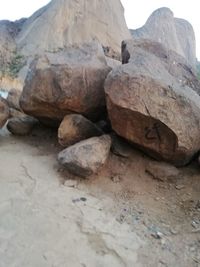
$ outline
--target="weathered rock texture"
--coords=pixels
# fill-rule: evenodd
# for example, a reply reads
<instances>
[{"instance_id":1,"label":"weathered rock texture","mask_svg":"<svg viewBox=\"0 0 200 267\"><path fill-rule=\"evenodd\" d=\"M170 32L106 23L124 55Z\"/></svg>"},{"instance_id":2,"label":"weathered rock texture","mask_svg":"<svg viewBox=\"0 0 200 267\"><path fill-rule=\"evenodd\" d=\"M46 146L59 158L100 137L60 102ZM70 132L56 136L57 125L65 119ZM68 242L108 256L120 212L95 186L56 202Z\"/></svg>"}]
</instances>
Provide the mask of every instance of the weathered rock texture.
<instances>
[{"instance_id":1,"label":"weathered rock texture","mask_svg":"<svg viewBox=\"0 0 200 267\"><path fill-rule=\"evenodd\" d=\"M9 117L9 108L6 101L0 96L0 128L2 128L6 122Z\"/></svg>"},{"instance_id":2,"label":"weathered rock texture","mask_svg":"<svg viewBox=\"0 0 200 267\"><path fill-rule=\"evenodd\" d=\"M178 169L174 166L164 162L150 161L149 161L146 166L145 171L149 174L155 179L162 181L174 181L179 177L180 173L179 169Z\"/></svg>"},{"instance_id":3,"label":"weathered rock texture","mask_svg":"<svg viewBox=\"0 0 200 267\"><path fill-rule=\"evenodd\" d=\"M17 135L26 135L30 134L33 128L37 123L38 121L35 119L29 116L24 115L24 116L12 118L10 119L9 120L7 124L7 128L12 134Z\"/></svg>"},{"instance_id":4,"label":"weathered rock texture","mask_svg":"<svg viewBox=\"0 0 200 267\"><path fill-rule=\"evenodd\" d=\"M124 16L124 10L120 0L104 0L100 1L94 0L52 0L49 4L40 9L29 18L13 22L7 21L0 21L0 87L9 90L15 88L22 90L28 67L32 58L36 55L43 55L47 52L56 52L68 48L69 46L80 45L96 40L102 45L107 56L120 59L120 44L123 39L129 39L131 35L127 27Z\"/></svg>"},{"instance_id":5,"label":"weathered rock texture","mask_svg":"<svg viewBox=\"0 0 200 267\"><path fill-rule=\"evenodd\" d=\"M57 53L49 53L44 57L35 60L32 64L26 79L25 84L20 101L20 105L24 112L34 117L43 118L47 118L57 120L62 120L65 115L73 113L79 113L90 118L96 118L101 115L105 108L105 100L103 84L107 75L111 69L107 65L102 49L96 42L78 47L72 47Z\"/></svg>"},{"instance_id":6,"label":"weathered rock texture","mask_svg":"<svg viewBox=\"0 0 200 267\"><path fill-rule=\"evenodd\" d=\"M21 111L19 104L19 100L21 95L21 91L15 89L11 89L8 93L7 101L10 108L11 108Z\"/></svg>"},{"instance_id":7,"label":"weathered rock texture","mask_svg":"<svg viewBox=\"0 0 200 267\"><path fill-rule=\"evenodd\" d=\"M9 108L10 112L10 118L20 118L26 116L22 111L17 110L13 108Z\"/></svg>"},{"instance_id":8,"label":"weathered rock texture","mask_svg":"<svg viewBox=\"0 0 200 267\"><path fill-rule=\"evenodd\" d=\"M12 56L12 53L14 53L16 46L14 38L16 36L16 32L17 30L14 23L13 23L9 21L0 21L0 70L1 74L6 71L6 68L8 68L8 64L11 60Z\"/></svg>"},{"instance_id":9,"label":"weathered rock texture","mask_svg":"<svg viewBox=\"0 0 200 267\"><path fill-rule=\"evenodd\" d=\"M69 45L80 44L97 39L105 48L109 48L115 52L120 52L120 44L123 39L130 38L130 34L125 21L124 14L124 10L120 0L103 0L99 1L95 0L52 0L49 4L39 10L30 17L24 24L17 38L17 44L19 49L25 54L29 55L41 53L45 51L56 51Z\"/></svg>"},{"instance_id":10,"label":"weathered rock texture","mask_svg":"<svg viewBox=\"0 0 200 267\"><path fill-rule=\"evenodd\" d=\"M82 177L86 177L92 175L92 174L97 172L105 163L108 157L111 145L111 139L108 135L104 135L100 137L93 137L89 139L80 142L74 145L67 148L58 154L58 161L67 168L67 170L71 172L73 174Z\"/></svg>"},{"instance_id":11,"label":"weathered rock texture","mask_svg":"<svg viewBox=\"0 0 200 267\"><path fill-rule=\"evenodd\" d=\"M157 158L166 160L178 165L183 165L188 162L191 158L200 148L200 96L193 90L200 91L200 84L193 72L184 59L173 51L168 51L162 44L147 40L131 40L123 43L123 45L130 56L129 63L121 66L115 69L109 74L105 84L108 110L113 129L121 136L138 146L151 155Z\"/></svg>"},{"instance_id":12,"label":"weathered rock texture","mask_svg":"<svg viewBox=\"0 0 200 267\"><path fill-rule=\"evenodd\" d=\"M183 19L175 18L174 17L173 13L170 9L166 8L160 8L152 13L152 14L148 19L144 26L136 30L131 30L131 33L134 38L145 38L160 42L166 46L169 49L173 50L179 54L185 57L190 64L195 68L196 60L196 47L195 36L193 28L191 24L187 21Z\"/></svg>"},{"instance_id":13,"label":"weathered rock texture","mask_svg":"<svg viewBox=\"0 0 200 267\"><path fill-rule=\"evenodd\" d=\"M22 88L23 81L21 79L22 77L17 78L18 68L20 69L22 65L19 65L19 55L17 51L17 45L15 40L17 36L21 29L23 23L24 23L25 19L24 19L17 21L13 22L7 21L0 21L0 88L3 88L8 90L12 88L13 87L18 88Z\"/></svg>"},{"instance_id":14,"label":"weathered rock texture","mask_svg":"<svg viewBox=\"0 0 200 267\"><path fill-rule=\"evenodd\" d=\"M98 136L102 135L103 132L97 126L87 119L81 115L77 114L73 114L65 116L58 130L58 139L60 144L65 147L72 145L83 140L87 139L91 137Z\"/></svg>"}]
</instances>

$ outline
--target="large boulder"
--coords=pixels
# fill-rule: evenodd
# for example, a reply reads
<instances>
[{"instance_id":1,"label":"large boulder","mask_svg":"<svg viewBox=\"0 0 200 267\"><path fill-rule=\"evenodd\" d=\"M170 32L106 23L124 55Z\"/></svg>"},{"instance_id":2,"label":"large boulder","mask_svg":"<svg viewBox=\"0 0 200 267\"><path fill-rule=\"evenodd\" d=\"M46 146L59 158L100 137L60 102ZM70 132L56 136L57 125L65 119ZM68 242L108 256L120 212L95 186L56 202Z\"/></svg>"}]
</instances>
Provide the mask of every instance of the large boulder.
<instances>
[{"instance_id":1,"label":"large boulder","mask_svg":"<svg viewBox=\"0 0 200 267\"><path fill-rule=\"evenodd\" d=\"M148 40L144 40L140 39L135 41L131 40L122 43L122 53L126 58L129 54L128 64L125 64L113 70L108 76L105 83L105 90L106 94L108 111L111 122L113 128L118 134L156 158L165 160L173 163L177 165L185 165L200 148L200 96L196 93L200 91L200 83L194 73L192 68L188 66L186 60L176 53L165 48L162 44Z\"/></svg>"},{"instance_id":2,"label":"large boulder","mask_svg":"<svg viewBox=\"0 0 200 267\"><path fill-rule=\"evenodd\" d=\"M90 121L81 115L79 114L72 114L70 115L66 115L63 120L59 127L58 132L58 139L60 144L64 147L65 147L69 146L86 139L91 138L89 137L99 136L103 133L100 128L99 128L94 124Z\"/></svg>"},{"instance_id":3,"label":"large boulder","mask_svg":"<svg viewBox=\"0 0 200 267\"><path fill-rule=\"evenodd\" d=\"M6 122L9 117L9 108L5 99L3 99L0 95L0 128L2 128Z\"/></svg>"},{"instance_id":4,"label":"large boulder","mask_svg":"<svg viewBox=\"0 0 200 267\"><path fill-rule=\"evenodd\" d=\"M27 19L16 39L18 48L23 54L28 55L42 54L46 51L56 51L67 46L77 44L82 44L86 42L90 42L95 39L98 40L105 49L116 53L120 53L120 44L123 39L127 39L131 36L126 24L124 16L124 9L120 1L121 0L104 0L100 1L88 0L52 0L49 4L34 13L31 17Z\"/></svg>"},{"instance_id":5,"label":"large boulder","mask_svg":"<svg viewBox=\"0 0 200 267\"><path fill-rule=\"evenodd\" d=\"M103 85L107 75L111 69L107 64L102 48L96 41L82 46L72 47L57 53L46 53L46 56L34 60L28 73L20 100L20 106L24 112L34 117L38 117L40 119L62 120L65 115L73 113L78 113L93 119L101 116L105 109L105 98Z\"/></svg>"},{"instance_id":6,"label":"large boulder","mask_svg":"<svg viewBox=\"0 0 200 267\"><path fill-rule=\"evenodd\" d=\"M86 177L91 175L99 170L105 163L108 157L111 145L111 139L109 135L104 135L100 137L93 137L89 139L80 142L74 145L67 148L59 153L58 158L59 163L63 165L70 172L75 175L82 177Z\"/></svg>"},{"instance_id":7,"label":"large boulder","mask_svg":"<svg viewBox=\"0 0 200 267\"><path fill-rule=\"evenodd\" d=\"M187 21L183 19L175 18L172 11L168 8L164 7L165 8L160 8L154 11L148 19L144 26L140 28L135 30L131 30L131 33L134 39L139 38L143 38L150 39L154 41L160 42L166 46L169 50L173 50L184 57L188 62L190 64L195 68L196 60L196 47L195 36L193 28L191 24Z\"/></svg>"}]
</instances>

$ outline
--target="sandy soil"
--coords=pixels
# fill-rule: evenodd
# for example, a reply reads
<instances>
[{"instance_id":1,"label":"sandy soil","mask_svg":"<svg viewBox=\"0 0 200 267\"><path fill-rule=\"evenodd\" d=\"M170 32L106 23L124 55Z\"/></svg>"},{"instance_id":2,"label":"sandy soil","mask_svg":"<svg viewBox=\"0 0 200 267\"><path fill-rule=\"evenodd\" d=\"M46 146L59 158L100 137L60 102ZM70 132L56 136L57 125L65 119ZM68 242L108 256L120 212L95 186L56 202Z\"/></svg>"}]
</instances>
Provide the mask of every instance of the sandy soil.
<instances>
[{"instance_id":1,"label":"sandy soil","mask_svg":"<svg viewBox=\"0 0 200 267\"><path fill-rule=\"evenodd\" d=\"M106 165L99 174L84 180L71 176L57 163L56 156L61 149L58 144L55 131L43 128L35 130L31 136L25 137L15 137L11 135L4 129L0 129L0 267L116 267L120 266L135 267L200 267L200 170L196 163L180 170L180 174L175 179L166 181L154 180L144 169L150 159L137 151L130 149L128 159L111 154Z\"/></svg>"}]
</instances>

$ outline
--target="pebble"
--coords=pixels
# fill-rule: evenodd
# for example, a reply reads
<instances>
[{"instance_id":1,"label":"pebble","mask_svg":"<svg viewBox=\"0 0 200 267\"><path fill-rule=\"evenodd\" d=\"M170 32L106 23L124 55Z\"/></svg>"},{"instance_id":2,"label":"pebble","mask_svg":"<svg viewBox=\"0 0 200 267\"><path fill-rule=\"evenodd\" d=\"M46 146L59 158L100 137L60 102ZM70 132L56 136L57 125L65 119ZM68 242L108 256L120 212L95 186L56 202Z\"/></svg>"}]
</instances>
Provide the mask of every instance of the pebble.
<instances>
[{"instance_id":1,"label":"pebble","mask_svg":"<svg viewBox=\"0 0 200 267\"><path fill-rule=\"evenodd\" d=\"M175 235L179 234L177 233L179 232L174 229L170 229L171 234Z\"/></svg>"},{"instance_id":2,"label":"pebble","mask_svg":"<svg viewBox=\"0 0 200 267\"><path fill-rule=\"evenodd\" d=\"M112 176L111 179L114 183L119 183L121 181L121 177L118 175L114 176Z\"/></svg>"},{"instance_id":3,"label":"pebble","mask_svg":"<svg viewBox=\"0 0 200 267\"><path fill-rule=\"evenodd\" d=\"M195 221L191 221L193 222L191 224L193 228L198 229L199 228L199 224Z\"/></svg>"},{"instance_id":4,"label":"pebble","mask_svg":"<svg viewBox=\"0 0 200 267\"><path fill-rule=\"evenodd\" d=\"M178 190L181 190L185 188L185 186L183 185L177 185L174 187Z\"/></svg>"},{"instance_id":5,"label":"pebble","mask_svg":"<svg viewBox=\"0 0 200 267\"><path fill-rule=\"evenodd\" d=\"M87 200L88 199L84 197L80 197L80 198L73 199L72 202L75 203L82 201L82 202L86 202Z\"/></svg>"},{"instance_id":6,"label":"pebble","mask_svg":"<svg viewBox=\"0 0 200 267\"><path fill-rule=\"evenodd\" d=\"M157 231L157 232L150 233L152 234L150 235L156 239L162 239L163 235L161 232Z\"/></svg>"},{"instance_id":7,"label":"pebble","mask_svg":"<svg viewBox=\"0 0 200 267\"><path fill-rule=\"evenodd\" d=\"M65 186L73 188L77 188L78 183L77 180L73 180L69 179L71 180L66 180L64 184Z\"/></svg>"}]
</instances>

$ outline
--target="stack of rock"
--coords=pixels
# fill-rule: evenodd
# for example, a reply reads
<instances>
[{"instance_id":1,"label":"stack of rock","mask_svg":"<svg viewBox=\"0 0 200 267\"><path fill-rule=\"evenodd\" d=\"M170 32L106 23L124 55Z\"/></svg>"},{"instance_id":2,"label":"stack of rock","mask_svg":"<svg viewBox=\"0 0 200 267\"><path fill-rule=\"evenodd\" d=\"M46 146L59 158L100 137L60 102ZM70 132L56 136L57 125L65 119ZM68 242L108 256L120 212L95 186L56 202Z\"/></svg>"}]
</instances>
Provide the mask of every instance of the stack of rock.
<instances>
[{"instance_id":1,"label":"stack of rock","mask_svg":"<svg viewBox=\"0 0 200 267\"><path fill-rule=\"evenodd\" d=\"M100 170L108 158L113 136L113 132L127 140L129 144L139 148L152 157L169 162L179 166L187 164L200 149L200 83L193 68L195 55L193 30L187 22L174 18L172 12L168 9L164 8L157 11L150 17L144 27L133 32L133 40L126 26L120 1L87 1L53 0L46 6L38 11L30 18L23 21L14 39L19 51L29 59L29 67L22 92L10 91L7 102L0 98L0 127L4 125L8 118L10 113L13 118L9 119L7 127L12 133L21 135L30 133L37 120L48 125L55 125L58 129L58 142L65 149L58 154L58 161L72 173L84 177L90 176ZM68 10L70 15L67 19L63 21L63 15ZM109 132L105 131L110 121L111 128ZM121 57L123 64L116 60ZM46 23L53 19L53 24ZM121 55L119 55L121 41ZM190 44L188 49L186 43ZM50 32L49 27L53 27Z\"/></svg>"}]
</instances>

